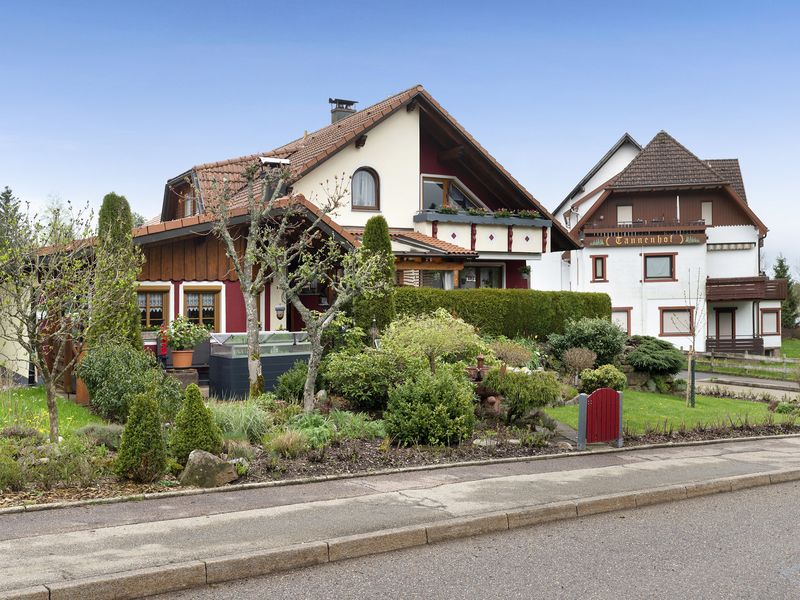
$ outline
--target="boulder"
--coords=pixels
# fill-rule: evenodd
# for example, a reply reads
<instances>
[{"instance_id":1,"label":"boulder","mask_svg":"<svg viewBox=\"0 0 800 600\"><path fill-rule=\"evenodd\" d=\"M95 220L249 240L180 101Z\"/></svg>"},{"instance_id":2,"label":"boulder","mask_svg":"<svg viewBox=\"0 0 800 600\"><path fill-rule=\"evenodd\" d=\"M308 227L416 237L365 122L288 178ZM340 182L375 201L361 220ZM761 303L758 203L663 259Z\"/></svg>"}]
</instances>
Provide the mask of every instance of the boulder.
<instances>
[{"instance_id":1,"label":"boulder","mask_svg":"<svg viewBox=\"0 0 800 600\"><path fill-rule=\"evenodd\" d=\"M180 477L180 484L186 486L194 486L208 488L221 486L236 480L238 476L234 465L208 452L196 449L191 452L188 458L187 463Z\"/></svg>"},{"instance_id":2,"label":"boulder","mask_svg":"<svg viewBox=\"0 0 800 600\"><path fill-rule=\"evenodd\" d=\"M559 441L556 445L556 447L560 450L571 451L573 450L573 446L570 442L564 441Z\"/></svg>"}]
</instances>

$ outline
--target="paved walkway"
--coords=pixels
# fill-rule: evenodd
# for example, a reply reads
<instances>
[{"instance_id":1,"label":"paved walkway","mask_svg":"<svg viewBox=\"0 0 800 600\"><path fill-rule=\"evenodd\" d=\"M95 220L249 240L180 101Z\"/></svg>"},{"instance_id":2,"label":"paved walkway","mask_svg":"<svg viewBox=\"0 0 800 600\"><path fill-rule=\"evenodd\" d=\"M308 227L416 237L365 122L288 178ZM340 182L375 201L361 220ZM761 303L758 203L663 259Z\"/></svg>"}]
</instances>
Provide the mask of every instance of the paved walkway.
<instances>
[{"instance_id":1,"label":"paved walkway","mask_svg":"<svg viewBox=\"0 0 800 600\"><path fill-rule=\"evenodd\" d=\"M448 519L607 494L704 481L715 478L800 467L800 438L790 438L588 455L474 467L463 467L235 492L149 500L140 502L5 515L0 516L0 591L210 557L222 556Z\"/></svg>"},{"instance_id":2,"label":"paved walkway","mask_svg":"<svg viewBox=\"0 0 800 600\"><path fill-rule=\"evenodd\" d=\"M721 388L727 390L734 396L740 394L746 397L755 394L766 394L778 400L785 398L795 400L800 392L800 383L791 381L766 379L716 373L696 372L696 383L698 392L703 393L703 388ZM689 374L686 370L676 376L688 381ZM717 379L726 383L715 383Z\"/></svg>"}]
</instances>

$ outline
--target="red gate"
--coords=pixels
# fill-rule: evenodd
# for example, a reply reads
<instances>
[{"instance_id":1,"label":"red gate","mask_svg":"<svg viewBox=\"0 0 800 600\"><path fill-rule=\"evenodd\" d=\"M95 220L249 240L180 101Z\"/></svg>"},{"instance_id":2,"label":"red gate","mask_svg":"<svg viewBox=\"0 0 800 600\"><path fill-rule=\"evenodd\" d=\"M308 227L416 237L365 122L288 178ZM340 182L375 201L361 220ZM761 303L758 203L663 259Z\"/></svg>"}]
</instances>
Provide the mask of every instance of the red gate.
<instances>
[{"instance_id":1,"label":"red gate","mask_svg":"<svg viewBox=\"0 0 800 600\"><path fill-rule=\"evenodd\" d=\"M586 394L581 394L579 398L578 449L585 449L587 443L608 442L614 441L617 447L622 447L623 440L622 425L622 393L609 388L600 388L587 397Z\"/></svg>"}]
</instances>

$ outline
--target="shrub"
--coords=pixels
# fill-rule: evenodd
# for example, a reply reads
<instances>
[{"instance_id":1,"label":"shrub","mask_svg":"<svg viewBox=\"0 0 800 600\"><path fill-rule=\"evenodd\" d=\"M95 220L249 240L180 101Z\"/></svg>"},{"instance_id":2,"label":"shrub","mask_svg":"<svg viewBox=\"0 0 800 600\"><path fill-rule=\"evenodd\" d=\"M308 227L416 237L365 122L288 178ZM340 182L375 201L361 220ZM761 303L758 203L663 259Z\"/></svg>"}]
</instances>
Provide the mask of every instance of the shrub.
<instances>
[{"instance_id":1,"label":"shrub","mask_svg":"<svg viewBox=\"0 0 800 600\"><path fill-rule=\"evenodd\" d=\"M502 396L506 410L506 419L509 424L517 421L526 416L534 410L556 402L560 396L560 385L553 372L539 371L528 373L521 371L508 370L502 375L499 369L493 369L487 375L484 385Z\"/></svg>"},{"instance_id":2,"label":"shrub","mask_svg":"<svg viewBox=\"0 0 800 600\"><path fill-rule=\"evenodd\" d=\"M632 336L628 343L630 348L626 355L626 360L632 367L638 371L649 373L652 377L659 376L674 375L682 370L684 363L684 354L672 344L667 341L648 336Z\"/></svg>"},{"instance_id":3,"label":"shrub","mask_svg":"<svg viewBox=\"0 0 800 600\"><path fill-rule=\"evenodd\" d=\"M180 381L158 368L151 370L149 376L146 387L146 393L152 396L157 402L161 419L163 423L174 423L175 418L182 404L184 392Z\"/></svg>"},{"instance_id":4,"label":"shrub","mask_svg":"<svg viewBox=\"0 0 800 600\"><path fill-rule=\"evenodd\" d=\"M553 334L548 337L548 343L556 359L563 360L564 353L571 348L585 348L594 352L597 357L595 364L603 365L612 363L623 352L626 339L626 334L608 318L582 318L568 323L563 334Z\"/></svg>"},{"instance_id":5,"label":"shrub","mask_svg":"<svg viewBox=\"0 0 800 600\"><path fill-rule=\"evenodd\" d=\"M435 375L423 370L413 378L391 391L387 410L384 414L384 424L388 435L400 444L424 444L437 445L457 443L471 435L475 423L474 406L474 390L472 384L461 374L451 368L442 368Z\"/></svg>"},{"instance_id":6,"label":"shrub","mask_svg":"<svg viewBox=\"0 0 800 600\"><path fill-rule=\"evenodd\" d=\"M264 441L264 446L279 455L285 458L295 458L306 452L309 448L308 440L303 432L294 430L286 430L267 437Z\"/></svg>"},{"instance_id":7,"label":"shrub","mask_svg":"<svg viewBox=\"0 0 800 600\"><path fill-rule=\"evenodd\" d=\"M786 402L780 402L775 408L774 412L781 414L791 414L798 410L798 406L794 404Z\"/></svg>"},{"instance_id":8,"label":"shrub","mask_svg":"<svg viewBox=\"0 0 800 600\"><path fill-rule=\"evenodd\" d=\"M131 407L130 416L122 434L121 443L114 470L119 476L143 483L155 481L164 473L167 463L166 450L161 429L161 424L158 412L158 406L154 398L145 394L138 394Z\"/></svg>"},{"instance_id":9,"label":"shrub","mask_svg":"<svg viewBox=\"0 0 800 600\"><path fill-rule=\"evenodd\" d=\"M119 449L124 428L118 424L90 424L74 431L75 435L84 437L95 445L102 445L111 450L115 450Z\"/></svg>"},{"instance_id":10,"label":"shrub","mask_svg":"<svg viewBox=\"0 0 800 600\"><path fill-rule=\"evenodd\" d=\"M512 339L518 337L537 338L545 339L550 334L563 332L568 318L601 317L611 319L611 303L608 295L597 293L557 292L517 289L474 289L442 290L430 288L398 287L395 291L395 299L398 314L415 315L429 314L438 308L443 308L479 329L483 335L502 335Z\"/></svg>"},{"instance_id":11,"label":"shrub","mask_svg":"<svg viewBox=\"0 0 800 600\"><path fill-rule=\"evenodd\" d=\"M496 358L502 362L513 367L527 367L531 362L534 355L527 347L521 344L503 337L491 342L489 345Z\"/></svg>"},{"instance_id":12,"label":"shrub","mask_svg":"<svg viewBox=\"0 0 800 600\"><path fill-rule=\"evenodd\" d=\"M23 474L22 468L14 458L5 452L0 452L0 491L6 490L13 491L19 491L23 489L25 481Z\"/></svg>"},{"instance_id":13,"label":"shrub","mask_svg":"<svg viewBox=\"0 0 800 600\"><path fill-rule=\"evenodd\" d=\"M585 393L590 393L601 388L610 388L619 391L625 388L627 381L625 374L613 365L607 364L595 369L587 369L581 372L580 376L581 380L580 386L580 390Z\"/></svg>"},{"instance_id":14,"label":"shrub","mask_svg":"<svg viewBox=\"0 0 800 600\"><path fill-rule=\"evenodd\" d=\"M195 384L190 384L186 389L184 402L176 417L175 427L170 440L170 447L173 455L178 462L185 465L189 455L193 450L198 449L215 454L220 454L222 447L222 433L214 421L211 411L204 405L199 387Z\"/></svg>"},{"instance_id":15,"label":"shrub","mask_svg":"<svg viewBox=\"0 0 800 600\"><path fill-rule=\"evenodd\" d=\"M258 443L261 439L270 429L272 425L272 419L268 413L264 411L256 400L248 400L243 402L231 401L207 401L207 407L211 412L214 421L219 428L224 438L231 439L247 440L252 443Z\"/></svg>"},{"instance_id":16,"label":"shrub","mask_svg":"<svg viewBox=\"0 0 800 600\"><path fill-rule=\"evenodd\" d=\"M386 406L389 391L402 381L404 374L401 360L393 354L387 352L368 349L361 352L344 351L330 354L326 360L324 379L329 390L342 396L358 409L365 410L383 410Z\"/></svg>"},{"instance_id":17,"label":"shrub","mask_svg":"<svg viewBox=\"0 0 800 600\"><path fill-rule=\"evenodd\" d=\"M105 419L122 423L126 420L131 402L136 395L145 392L148 384L152 379L151 373L157 366L156 358L150 353L135 349L127 344L104 343L90 349L77 367L76 374L86 383L94 409Z\"/></svg>"},{"instance_id":18,"label":"shrub","mask_svg":"<svg viewBox=\"0 0 800 600\"><path fill-rule=\"evenodd\" d=\"M319 449L323 448L331 443L334 433L333 428L323 415L318 412L307 412L298 415L291 419L288 426L289 430L298 431L304 434L307 443L310 448Z\"/></svg>"},{"instance_id":19,"label":"shrub","mask_svg":"<svg viewBox=\"0 0 800 600\"><path fill-rule=\"evenodd\" d=\"M366 414L338 410L334 410L329 414L328 419L334 430L334 437L341 440L362 439L377 439L386 437L386 433L383 421L379 420L371 420Z\"/></svg>"},{"instance_id":20,"label":"shrub","mask_svg":"<svg viewBox=\"0 0 800 600\"><path fill-rule=\"evenodd\" d=\"M301 360L297 360L291 368L279 376L277 378L274 392L278 399L286 402L297 403L302 399L308 368L307 363Z\"/></svg>"},{"instance_id":21,"label":"shrub","mask_svg":"<svg viewBox=\"0 0 800 600\"><path fill-rule=\"evenodd\" d=\"M378 293L367 293L356 298L353 302L353 312L356 325L364 331L369 331L374 321L377 327L381 332L395 317L395 302L394 291L395 269L395 259L392 250L387 222L383 216L378 215L370 218L367 222L364 229L361 246L368 256L381 256L382 260L376 277L388 285L388 290Z\"/></svg>"},{"instance_id":22,"label":"shrub","mask_svg":"<svg viewBox=\"0 0 800 600\"><path fill-rule=\"evenodd\" d=\"M568 374L577 378L578 374L587 369L591 369L595 364L597 357L596 353L586 348L570 348L564 354L562 358L562 363Z\"/></svg>"},{"instance_id":23,"label":"shrub","mask_svg":"<svg viewBox=\"0 0 800 600\"><path fill-rule=\"evenodd\" d=\"M426 359L431 371L435 373L437 360L454 362L459 360L474 361L478 354L483 353L486 349L473 326L458 318L454 317L444 309L437 309L434 313L415 316L403 316L392 322L383 335L381 342L381 348L400 357L404 357L411 363L415 357L421 356Z\"/></svg>"}]
</instances>

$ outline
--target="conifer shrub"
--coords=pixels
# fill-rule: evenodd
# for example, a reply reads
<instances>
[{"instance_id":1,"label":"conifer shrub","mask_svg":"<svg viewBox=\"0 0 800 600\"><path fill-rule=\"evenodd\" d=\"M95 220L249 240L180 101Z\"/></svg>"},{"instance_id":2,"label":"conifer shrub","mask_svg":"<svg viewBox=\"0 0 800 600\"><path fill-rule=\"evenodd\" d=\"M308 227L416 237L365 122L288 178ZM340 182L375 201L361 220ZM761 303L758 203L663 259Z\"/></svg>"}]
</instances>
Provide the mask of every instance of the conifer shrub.
<instances>
[{"instance_id":1,"label":"conifer shrub","mask_svg":"<svg viewBox=\"0 0 800 600\"><path fill-rule=\"evenodd\" d=\"M167 459L166 451L157 402L154 398L146 394L139 394L134 398L127 423L123 431L119 450L114 468L115 473L119 476L141 483L153 482L162 476L166 469Z\"/></svg>"},{"instance_id":2,"label":"conifer shrub","mask_svg":"<svg viewBox=\"0 0 800 600\"><path fill-rule=\"evenodd\" d=\"M184 402L176 417L174 430L170 439L170 449L173 456L179 463L185 465L189 455L193 450L198 449L217 455L222 451L222 433L214 421L212 413L204 404L199 387L195 383L186 387Z\"/></svg>"},{"instance_id":3,"label":"conifer shrub","mask_svg":"<svg viewBox=\"0 0 800 600\"><path fill-rule=\"evenodd\" d=\"M395 303L394 285L395 277L395 259L392 250L390 237L387 222L383 216L378 215L370 218L365 225L361 247L370 254L383 256L383 260L377 277L388 282L388 290L378 293L367 293L353 300L353 309L356 325L364 331L369 331L374 321L377 328L381 331L395 318Z\"/></svg>"},{"instance_id":4,"label":"conifer shrub","mask_svg":"<svg viewBox=\"0 0 800 600\"><path fill-rule=\"evenodd\" d=\"M572 348L586 348L596 354L596 365L612 364L622 354L628 336L614 323L609 318L581 318L567 323L563 334L553 334L548 337L548 343L555 358L562 360L565 353Z\"/></svg>"},{"instance_id":5,"label":"conifer shrub","mask_svg":"<svg viewBox=\"0 0 800 600\"><path fill-rule=\"evenodd\" d=\"M660 376L674 375L681 371L685 359L683 353L670 342L649 336L632 336L628 342L630 349L626 355L626 361L637 371L648 373L654 378Z\"/></svg>"}]
</instances>

